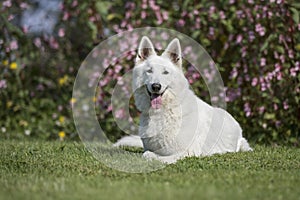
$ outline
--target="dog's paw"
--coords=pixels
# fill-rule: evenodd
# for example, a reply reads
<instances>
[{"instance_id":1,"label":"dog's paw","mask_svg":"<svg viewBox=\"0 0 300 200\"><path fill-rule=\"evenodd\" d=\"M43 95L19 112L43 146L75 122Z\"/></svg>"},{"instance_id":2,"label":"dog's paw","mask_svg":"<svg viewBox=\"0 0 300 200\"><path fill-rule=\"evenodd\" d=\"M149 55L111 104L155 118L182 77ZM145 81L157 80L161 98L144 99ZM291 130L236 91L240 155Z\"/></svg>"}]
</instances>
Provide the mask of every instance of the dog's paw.
<instances>
[{"instance_id":1,"label":"dog's paw","mask_svg":"<svg viewBox=\"0 0 300 200\"><path fill-rule=\"evenodd\" d=\"M143 157L147 159L148 160L157 160L158 158L158 156L154 153L150 151L146 151L143 153Z\"/></svg>"}]
</instances>

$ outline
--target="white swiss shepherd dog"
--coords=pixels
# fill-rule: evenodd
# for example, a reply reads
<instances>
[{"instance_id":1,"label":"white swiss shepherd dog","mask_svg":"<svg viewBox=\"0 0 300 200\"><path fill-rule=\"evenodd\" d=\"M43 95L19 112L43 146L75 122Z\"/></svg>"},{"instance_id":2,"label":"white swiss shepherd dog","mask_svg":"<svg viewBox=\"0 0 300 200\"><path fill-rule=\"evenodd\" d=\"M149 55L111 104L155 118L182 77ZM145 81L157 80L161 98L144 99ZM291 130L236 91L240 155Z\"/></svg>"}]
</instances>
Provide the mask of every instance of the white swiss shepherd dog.
<instances>
[{"instance_id":1,"label":"white swiss shepherd dog","mask_svg":"<svg viewBox=\"0 0 300 200\"><path fill-rule=\"evenodd\" d=\"M138 48L138 53L133 71L133 85L135 105L141 113L140 117L139 136L127 136L120 139L114 146L136 146L144 148L143 158L151 159L155 159L165 163L173 163L182 158L190 156L206 156L218 153L245 151L250 151L252 150L247 141L242 135L242 130L239 124L229 113L222 109L213 107L203 101L196 96L190 88L189 84L182 71L182 63L181 48L178 38L173 39L161 55L157 55L152 43L148 37L144 36L141 41Z\"/></svg>"}]
</instances>

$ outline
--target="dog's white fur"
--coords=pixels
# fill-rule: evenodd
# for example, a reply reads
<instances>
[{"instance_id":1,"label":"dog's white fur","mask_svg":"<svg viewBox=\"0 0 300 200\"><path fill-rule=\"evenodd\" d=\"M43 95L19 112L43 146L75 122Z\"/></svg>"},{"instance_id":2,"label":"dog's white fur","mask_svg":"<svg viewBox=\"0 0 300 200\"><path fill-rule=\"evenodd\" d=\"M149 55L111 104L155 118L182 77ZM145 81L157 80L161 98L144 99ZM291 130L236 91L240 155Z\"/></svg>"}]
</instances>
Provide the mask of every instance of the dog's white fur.
<instances>
[{"instance_id":1,"label":"dog's white fur","mask_svg":"<svg viewBox=\"0 0 300 200\"><path fill-rule=\"evenodd\" d=\"M252 150L247 141L242 136L242 130L239 124L229 113L222 109L213 107L209 105L197 97L189 88L189 84L182 71L182 62L180 42L177 38L171 41L161 56L157 55L151 42L148 37L143 37L139 45L138 54L133 72L133 82L134 96L136 107L141 111L139 131L139 137L135 136L128 136L121 139L114 145L119 146L123 145L136 146L144 147L144 152L143 157L151 159L156 159L166 163L173 163L184 157L191 156L204 156L219 153L243 151L248 151ZM153 91L153 83L158 83L161 87L159 91Z\"/></svg>"}]
</instances>

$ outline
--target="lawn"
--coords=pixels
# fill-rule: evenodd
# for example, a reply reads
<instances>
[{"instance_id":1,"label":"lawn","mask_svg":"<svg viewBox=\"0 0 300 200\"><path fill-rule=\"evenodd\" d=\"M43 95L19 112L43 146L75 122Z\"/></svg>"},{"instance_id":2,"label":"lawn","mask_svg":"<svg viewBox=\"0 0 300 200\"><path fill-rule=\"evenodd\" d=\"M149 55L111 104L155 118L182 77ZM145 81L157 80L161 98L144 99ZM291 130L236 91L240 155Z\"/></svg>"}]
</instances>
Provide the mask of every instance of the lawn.
<instances>
[{"instance_id":1,"label":"lawn","mask_svg":"<svg viewBox=\"0 0 300 200\"><path fill-rule=\"evenodd\" d=\"M105 166L95 159L84 147L81 143L72 142L10 141L0 141L1 156L0 175L0 199L6 200L15 199L113 199L221 199L299 199L300 193L299 187L300 181L300 149L289 147L278 147L254 146L256 151L252 152L218 155L202 158L188 158L155 172L140 174L132 174L116 171Z\"/></svg>"}]
</instances>

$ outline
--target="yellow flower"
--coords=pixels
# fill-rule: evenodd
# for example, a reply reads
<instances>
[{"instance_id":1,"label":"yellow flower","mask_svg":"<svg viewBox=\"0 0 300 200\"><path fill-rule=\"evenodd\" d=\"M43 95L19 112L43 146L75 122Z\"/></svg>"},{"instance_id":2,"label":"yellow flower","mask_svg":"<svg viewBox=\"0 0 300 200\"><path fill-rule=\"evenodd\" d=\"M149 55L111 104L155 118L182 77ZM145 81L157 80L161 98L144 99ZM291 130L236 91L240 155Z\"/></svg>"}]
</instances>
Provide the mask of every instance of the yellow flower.
<instances>
[{"instance_id":1,"label":"yellow flower","mask_svg":"<svg viewBox=\"0 0 300 200\"><path fill-rule=\"evenodd\" d=\"M77 101L76 98L71 98L70 101L71 104L73 104Z\"/></svg>"},{"instance_id":2,"label":"yellow flower","mask_svg":"<svg viewBox=\"0 0 300 200\"><path fill-rule=\"evenodd\" d=\"M6 104L7 108L10 108L13 104L13 102L12 101L8 101Z\"/></svg>"},{"instance_id":3,"label":"yellow flower","mask_svg":"<svg viewBox=\"0 0 300 200\"><path fill-rule=\"evenodd\" d=\"M66 134L64 131L60 131L58 134L59 138L62 140L65 138Z\"/></svg>"},{"instance_id":4,"label":"yellow flower","mask_svg":"<svg viewBox=\"0 0 300 200\"><path fill-rule=\"evenodd\" d=\"M65 85L68 79L68 76L67 75L63 76L65 77L59 78L58 82L60 86Z\"/></svg>"},{"instance_id":5,"label":"yellow flower","mask_svg":"<svg viewBox=\"0 0 300 200\"><path fill-rule=\"evenodd\" d=\"M6 60L2 61L2 64L6 66L7 66L9 62L7 61L9 60Z\"/></svg>"},{"instance_id":6,"label":"yellow flower","mask_svg":"<svg viewBox=\"0 0 300 200\"><path fill-rule=\"evenodd\" d=\"M59 122L62 123L66 122L65 121L65 117L64 116L60 116L59 118Z\"/></svg>"},{"instance_id":7,"label":"yellow flower","mask_svg":"<svg viewBox=\"0 0 300 200\"><path fill-rule=\"evenodd\" d=\"M12 62L10 65L10 69L15 70L19 67L18 66L16 62Z\"/></svg>"},{"instance_id":8,"label":"yellow flower","mask_svg":"<svg viewBox=\"0 0 300 200\"><path fill-rule=\"evenodd\" d=\"M95 101L96 103L97 99L94 95L93 100L94 103Z\"/></svg>"},{"instance_id":9,"label":"yellow flower","mask_svg":"<svg viewBox=\"0 0 300 200\"><path fill-rule=\"evenodd\" d=\"M21 125L19 126L27 127L28 126L28 122L24 120L20 120L19 124Z\"/></svg>"}]
</instances>

